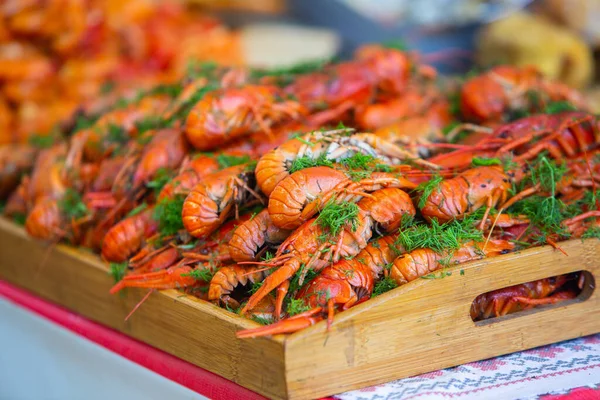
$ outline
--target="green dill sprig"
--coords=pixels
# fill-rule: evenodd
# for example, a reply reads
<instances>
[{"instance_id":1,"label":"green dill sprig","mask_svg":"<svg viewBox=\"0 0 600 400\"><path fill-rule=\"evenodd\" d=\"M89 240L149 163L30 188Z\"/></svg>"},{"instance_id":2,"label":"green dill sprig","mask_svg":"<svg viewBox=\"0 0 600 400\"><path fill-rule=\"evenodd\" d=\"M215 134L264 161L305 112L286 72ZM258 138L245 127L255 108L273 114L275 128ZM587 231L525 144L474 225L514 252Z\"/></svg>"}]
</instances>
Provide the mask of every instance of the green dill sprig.
<instances>
[{"instance_id":1,"label":"green dill sprig","mask_svg":"<svg viewBox=\"0 0 600 400\"><path fill-rule=\"evenodd\" d=\"M52 147L56 141L56 137L53 135L43 135L33 134L27 139L30 145L39 149L44 149Z\"/></svg>"},{"instance_id":2,"label":"green dill sprig","mask_svg":"<svg viewBox=\"0 0 600 400\"><path fill-rule=\"evenodd\" d=\"M472 160L472 164L474 167L485 166L490 166L501 165L503 164L501 159L497 158L475 157Z\"/></svg>"},{"instance_id":3,"label":"green dill sprig","mask_svg":"<svg viewBox=\"0 0 600 400\"><path fill-rule=\"evenodd\" d=\"M168 170L164 168L159 168L154 175L154 178L146 183L146 187L153 190L156 195L158 195L166 184L172 179L172 173Z\"/></svg>"},{"instance_id":4,"label":"green dill sprig","mask_svg":"<svg viewBox=\"0 0 600 400\"><path fill-rule=\"evenodd\" d=\"M382 294L391 290L395 289L398 285L391 277L387 276L375 283L374 287L373 288L372 297L378 296Z\"/></svg>"},{"instance_id":5,"label":"green dill sprig","mask_svg":"<svg viewBox=\"0 0 600 400\"><path fill-rule=\"evenodd\" d=\"M425 206L428 199L433 192L435 190L439 187L443 180L443 178L439 175L435 175L428 181L422 183L415 188L415 191L420 193L420 198L418 204L418 208L422 208Z\"/></svg>"},{"instance_id":6,"label":"green dill sprig","mask_svg":"<svg viewBox=\"0 0 600 400\"><path fill-rule=\"evenodd\" d=\"M110 262L109 276L110 274L113 278L114 282L117 283L122 280L125 275L127 271L128 264L127 262L117 263L113 263L115 262L111 263Z\"/></svg>"},{"instance_id":7,"label":"green dill sprig","mask_svg":"<svg viewBox=\"0 0 600 400\"><path fill-rule=\"evenodd\" d=\"M251 161L251 157L247 155L239 156L231 155L220 153L216 158L220 168L223 169L234 166L245 164Z\"/></svg>"},{"instance_id":8,"label":"green dill sprig","mask_svg":"<svg viewBox=\"0 0 600 400\"><path fill-rule=\"evenodd\" d=\"M262 325L269 325L274 322L273 321L273 320L269 318L256 315L252 315L251 318L254 321Z\"/></svg>"},{"instance_id":9,"label":"green dill sprig","mask_svg":"<svg viewBox=\"0 0 600 400\"><path fill-rule=\"evenodd\" d=\"M182 211L185 198L182 196L177 195L172 198L163 199L155 206L153 214L153 219L159 223L158 230L162 237L174 235L179 231L184 229L182 217Z\"/></svg>"},{"instance_id":10,"label":"green dill sprig","mask_svg":"<svg viewBox=\"0 0 600 400\"><path fill-rule=\"evenodd\" d=\"M83 201L81 196L78 192L71 188L68 188L62 197L58 202L58 207L64 216L70 219L78 219L83 217L89 213L89 211L87 207Z\"/></svg>"},{"instance_id":11,"label":"green dill sprig","mask_svg":"<svg viewBox=\"0 0 600 400\"><path fill-rule=\"evenodd\" d=\"M309 168L320 166L333 167L333 162L327 158L327 154L322 154L315 159L309 156L305 156L299 157L293 160L289 169L290 174L304 169Z\"/></svg>"},{"instance_id":12,"label":"green dill sprig","mask_svg":"<svg viewBox=\"0 0 600 400\"><path fill-rule=\"evenodd\" d=\"M143 203L131 210L127 215L127 217L131 217L137 215L148 208L148 207L147 203L143 202Z\"/></svg>"},{"instance_id":13,"label":"green dill sprig","mask_svg":"<svg viewBox=\"0 0 600 400\"><path fill-rule=\"evenodd\" d=\"M441 225L437 220L432 220L430 224L420 223L401 228L395 244L408 252L421 248L428 248L439 254L446 254L458 250L465 242L472 241L479 241L483 240L483 233L475 227L475 222L480 216L478 212L477 214L469 216L462 220L453 220Z\"/></svg>"},{"instance_id":14,"label":"green dill sprig","mask_svg":"<svg viewBox=\"0 0 600 400\"><path fill-rule=\"evenodd\" d=\"M333 236L337 236L345 225L349 225L352 231L356 231L358 227L358 217L360 210L357 204L345 201L338 203L334 201L329 201L323 208L314 222Z\"/></svg>"},{"instance_id":15,"label":"green dill sprig","mask_svg":"<svg viewBox=\"0 0 600 400\"><path fill-rule=\"evenodd\" d=\"M286 311L289 316L294 316L310 310L311 308L301 299L293 299L293 298L289 300L289 301L286 308Z\"/></svg>"},{"instance_id":16,"label":"green dill sprig","mask_svg":"<svg viewBox=\"0 0 600 400\"><path fill-rule=\"evenodd\" d=\"M545 108L544 112L547 114L556 114L569 111L577 111L577 109L574 105L569 102L565 101L556 101L554 102L550 102Z\"/></svg>"},{"instance_id":17,"label":"green dill sprig","mask_svg":"<svg viewBox=\"0 0 600 400\"><path fill-rule=\"evenodd\" d=\"M182 276L191 277L198 281L204 282L207 283L211 281L215 273L211 268L196 268L194 269L188 273L184 274L182 274Z\"/></svg>"}]
</instances>

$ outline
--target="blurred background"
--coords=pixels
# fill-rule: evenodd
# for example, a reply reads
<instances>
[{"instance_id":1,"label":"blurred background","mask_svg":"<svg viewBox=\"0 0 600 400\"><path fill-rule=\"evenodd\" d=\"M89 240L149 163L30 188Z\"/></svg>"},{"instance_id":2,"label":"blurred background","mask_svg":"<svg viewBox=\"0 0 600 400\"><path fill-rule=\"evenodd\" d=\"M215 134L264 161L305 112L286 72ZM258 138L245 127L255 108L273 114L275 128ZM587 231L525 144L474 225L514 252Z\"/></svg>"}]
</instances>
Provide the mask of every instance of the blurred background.
<instances>
[{"instance_id":1,"label":"blurred background","mask_svg":"<svg viewBox=\"0 0 600 400\"><path fill-rule=\"evenodd\" d=\"M600 25L594 23L600 15L600 0L507 0L503 1L461 0L252 0L194 0L178 2L153 0L4 0L0 6L0 143L21 142L36 138L73 121L79 111L98 110L124 95L160 84L175 81L183 75L192 61L274 68L309 61L348 57L357 46L371 42L387 42L419 53L423 61L432 64L448 76L465 74L474 69L496 64L535 65L544 75L583 90L594 108L599 108L600 96L597 87Z\"/></svg>"}]
</instances>

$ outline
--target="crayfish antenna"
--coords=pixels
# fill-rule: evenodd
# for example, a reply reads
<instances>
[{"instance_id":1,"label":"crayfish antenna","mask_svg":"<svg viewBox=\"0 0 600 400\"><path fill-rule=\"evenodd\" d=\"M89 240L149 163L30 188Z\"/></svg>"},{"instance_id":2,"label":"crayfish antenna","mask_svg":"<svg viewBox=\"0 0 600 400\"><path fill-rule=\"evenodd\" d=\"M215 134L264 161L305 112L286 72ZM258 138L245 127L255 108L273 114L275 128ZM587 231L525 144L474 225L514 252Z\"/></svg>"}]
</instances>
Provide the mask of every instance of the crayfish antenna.
<instances>
[{"instance_id":1,"label":"crayfish antenna","mask_svg":"<svg viewBox=\"0 0 600 400\"><path fill-rule=\"evenodd\" d=\"M321 316L314 316L322 311L322 307L317 307L308 311L270 325L252 329L243 330L236 333L236 338L253 338L286 333L293 333L313 325L324 318Z\"/></svg>"},{"instance_id":2,"label":"crayfish antenna","mask_svg":"<svg viewBox=\"0 0 600 400\"><path fill-rule=\"evenodd\" d=\"M147 288L156 289L170 289L195 285L196 281L195 278L190 275L192 268L188 266L182 266L159 271L141 274L129 275L125 277L111 288L109 293L114 294L123 289L129 287Z\"/></svg>"},{"instance_id":3,"label":"crayfish antenna","mask_svg":"<svg viewBox=\"0 0 600 400\"><path fill-rule=\"evenodd\" d=\"M134 307L130 312L125 318L124 321L127 321L133 314L149 297L156 289L150 289L144 296Z\"/></svg>"}]
</instances>

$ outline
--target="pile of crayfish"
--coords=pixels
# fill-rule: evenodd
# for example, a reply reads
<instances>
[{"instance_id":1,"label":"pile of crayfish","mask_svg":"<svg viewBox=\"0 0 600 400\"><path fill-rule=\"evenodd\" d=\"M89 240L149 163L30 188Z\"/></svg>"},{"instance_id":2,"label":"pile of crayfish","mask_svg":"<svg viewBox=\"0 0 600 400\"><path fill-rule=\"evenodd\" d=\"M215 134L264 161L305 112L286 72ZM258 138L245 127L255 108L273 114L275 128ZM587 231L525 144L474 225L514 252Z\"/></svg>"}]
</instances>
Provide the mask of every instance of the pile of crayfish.
<instances>
[{"instance_id":1,"label":"pile of crayfish","mask_svg":"<svg viewBox=\"0 0 600 400\"><path fill-rule=\"evenodd\" d=\"M326 319L329 327L335 314L415 279L441 279L462 263L547 243L561 252L560 242L565 239L597 237L600 233L596 170L600 170L598 118L589 112L578 93L558 83L548 81L532 69L501 66L455 82L444 81L416 55L392 48L374 45L359 49L352 60L272 71L199 65L172 90L151 90L124 105L120 104L79 130L66 132L47 148L18 144L0 148L0 198L6 199L3 214L23 223L30 236L51 243L62 241L99 252L117 281L111 294L126 288L179 289L267 325L238 333L239 338L294 332ZM569 274L489 292L475 300L471 312L474 320L496 317L520 310L574 298L585 283L583 275Z\"/></svg>"}]
</instances>

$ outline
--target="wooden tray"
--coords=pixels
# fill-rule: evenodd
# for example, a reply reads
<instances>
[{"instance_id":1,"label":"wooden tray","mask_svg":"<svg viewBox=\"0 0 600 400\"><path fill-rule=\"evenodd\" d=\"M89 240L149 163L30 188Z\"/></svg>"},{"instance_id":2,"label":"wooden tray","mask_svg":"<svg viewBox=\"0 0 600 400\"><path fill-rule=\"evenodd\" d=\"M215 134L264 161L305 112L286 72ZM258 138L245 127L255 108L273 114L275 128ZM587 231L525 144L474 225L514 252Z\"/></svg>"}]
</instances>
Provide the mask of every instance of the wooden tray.
<instances>
[{"instance_id":1,"label":"wooden tray","mask_svg":"<svg viewBox=\"0 0 600 400\"><path fill-rule=\"evenodd\" d=\"M22 228L0 218L0 278L120 331L271 398L303 399L320 397L564 340L600 332L600 295L594 289L594 276L600 276L600 241L594 239L569 241L561 244L569 257L547 246L461 265L451 269L452 275L442 279L428 280L420 279L364 303L336 316L332 329L327 333L324 321L291 336L240 340L235 337L235 331L258 325L208 303L171 289L153 294L126 323L124 318L147 291L130 289L124 296L112 296L107 292L113 283L106 266L95 255L60 245L48 254L47 248L27 237ZM474 323L469 316L470 303L480 294L495 289L579 270L587 271L587 285L577 299L492 320Z\"/></svg>"}]
</instances>

